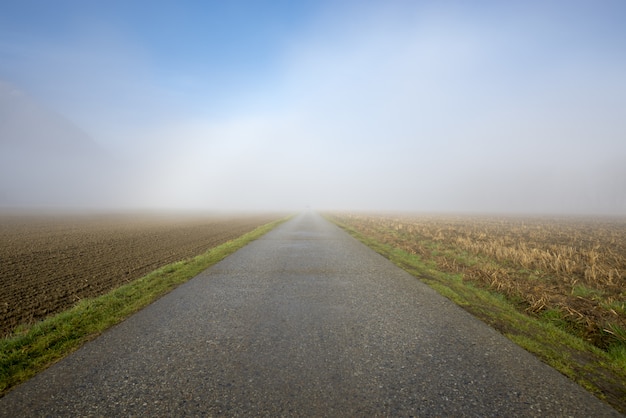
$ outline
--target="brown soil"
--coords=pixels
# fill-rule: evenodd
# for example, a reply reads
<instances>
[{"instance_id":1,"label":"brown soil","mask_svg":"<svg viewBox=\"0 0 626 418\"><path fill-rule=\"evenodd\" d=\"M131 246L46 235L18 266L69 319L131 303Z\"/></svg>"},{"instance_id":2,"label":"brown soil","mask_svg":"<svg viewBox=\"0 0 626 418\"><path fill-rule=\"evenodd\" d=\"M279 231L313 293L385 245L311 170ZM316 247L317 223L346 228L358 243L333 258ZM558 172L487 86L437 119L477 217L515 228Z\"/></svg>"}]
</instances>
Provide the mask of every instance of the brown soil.
<instances>
[{"instance_id":1,"label":"brown soil","mask_svg":"<svg viewBox=\"0 0 626 418\"><path fill-rule=\"evenodd\" d=\"M29 216L0 214L0 335L6 335L19 325L36 321L69 308L81 299L101 295L119 286L167 264L201 254L213 247L244 234L265 223L278 219L278 215L200 218L152 216Z\"/></svg>"}]
</instances>

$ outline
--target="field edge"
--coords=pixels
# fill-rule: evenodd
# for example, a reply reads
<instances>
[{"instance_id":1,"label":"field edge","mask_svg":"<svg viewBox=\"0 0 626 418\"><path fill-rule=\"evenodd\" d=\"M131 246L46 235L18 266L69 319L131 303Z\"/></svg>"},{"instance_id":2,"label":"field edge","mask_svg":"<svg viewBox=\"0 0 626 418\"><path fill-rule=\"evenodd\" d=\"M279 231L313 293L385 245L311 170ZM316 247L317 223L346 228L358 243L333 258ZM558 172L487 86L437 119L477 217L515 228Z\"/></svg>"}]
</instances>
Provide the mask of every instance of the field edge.
<instances>
[{"instance_id":1,"label":"field edge","mask_svg":"<svg viewBox=\"0 0 626 418\"><path fill-rule=\"evenodd\" d=\"M331 216L324 217L358 240L432 288L499 332L512 341L554 368L621 412L626 414L626 376L620 369L611 366L609 357L605 353L581 339L565 332L552 324L540 321L521 312L500 293L476 287L464 281L459 274L446 273L438 270L426 260L395 247L380 242L356 230Z\"/></svg>"},{"instance_id":2,"label":"field edge","mask_svg":"<svg viewBox=\"0 0 626 418\"><path fill-rule=\"evenodd\" d=\"M18 327L12 334L0 340L0 397L4 396L13 388L29 379L78 349L87 342L92 340L109 328L125 320L130 316L194 277L211 266L290 219L289 216L261 226L239 237L212 248L198 256L166 265L131 282L121 286L99 297L82 300L70 309L31 325Z\"/></svg>"}]
</instances>

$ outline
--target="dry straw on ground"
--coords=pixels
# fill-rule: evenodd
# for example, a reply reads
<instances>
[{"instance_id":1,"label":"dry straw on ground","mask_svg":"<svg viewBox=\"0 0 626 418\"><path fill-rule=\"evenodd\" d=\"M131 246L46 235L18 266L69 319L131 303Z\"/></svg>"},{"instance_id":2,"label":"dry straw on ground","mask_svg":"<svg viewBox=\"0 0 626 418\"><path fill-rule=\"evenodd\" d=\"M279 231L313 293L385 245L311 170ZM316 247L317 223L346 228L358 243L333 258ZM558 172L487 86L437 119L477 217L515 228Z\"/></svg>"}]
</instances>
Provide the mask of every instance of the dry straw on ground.
<instances>
[{"instance_id":1,"label":"dry straw on ground","mask_svg":"<svg viewBox=\"0 0 626 418\"><path fill-rule=\"evenodd\" d=\"M445 216L411 216L349 215L345 214L337 217L341 222L379 241L435 261L439 269L462 274L464 279L503 293L529 313L535 315L555 314L566 321L573 330L598 347L605 348L617 341L626 342L626 220L607 218L581 218Z\"/></svg>"}]
</instances>

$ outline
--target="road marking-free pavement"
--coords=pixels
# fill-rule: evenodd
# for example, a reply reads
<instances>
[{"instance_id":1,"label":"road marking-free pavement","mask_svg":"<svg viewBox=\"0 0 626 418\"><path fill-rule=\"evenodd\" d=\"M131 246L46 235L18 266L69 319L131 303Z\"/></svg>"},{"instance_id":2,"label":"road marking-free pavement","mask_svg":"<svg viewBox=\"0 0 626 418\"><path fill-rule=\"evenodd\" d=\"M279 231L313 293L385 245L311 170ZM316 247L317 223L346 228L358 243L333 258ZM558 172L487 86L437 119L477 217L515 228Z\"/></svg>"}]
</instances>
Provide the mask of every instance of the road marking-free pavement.
<instances>
[{"instance_id":1,"label":"road marking-free pavement","mask_svg":"<svg viewBox=\"0 0 626 418\"><path fill-rule=\"evenodd\" d=\"M368 416L621 416L618 412L543 363L315 213L307 212L294 218L220 262L120 324L0 399L0 416Z\"/></svg>"}]
</instances>

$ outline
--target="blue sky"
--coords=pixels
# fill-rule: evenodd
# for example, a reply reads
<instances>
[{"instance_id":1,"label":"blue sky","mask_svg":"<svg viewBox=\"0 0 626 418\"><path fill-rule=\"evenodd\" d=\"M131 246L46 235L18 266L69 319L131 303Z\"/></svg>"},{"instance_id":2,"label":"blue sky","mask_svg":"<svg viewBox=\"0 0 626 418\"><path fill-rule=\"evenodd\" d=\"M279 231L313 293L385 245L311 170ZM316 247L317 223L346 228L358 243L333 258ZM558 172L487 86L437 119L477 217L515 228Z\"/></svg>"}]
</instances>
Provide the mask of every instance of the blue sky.
<instances>
[{"instance_id":1,"label":"blue sky","mask_svg":"<svg viewBox=\"0 0 626 418\"><path fill-rule=\"evenodd\" d=\"M82 128L104 148L124 158L134 167L136 205L228 209L316 208L365 210L626 213L626 4L621 1L297 1L172 2L116 1L20 1L4 1L0 6L0 80L13 85Z\"/></svg>"},{"instance_id":2,"label":"blue sky","mask_svg":"<svg viewBox=\"0 0 626 418\"><path fill-rule=\"evenodd\" d=\"M183 108L216 110L231 96L270 80L291 34L307 23L315 9L304 2L237 2L65 1L28 1L4 2L1 16L3 65L2 76L48 102L72 113L83 107L85 101L105 108L105 114L129 100L130 113L141 95L156 95L168 112L167 102L180 100Z\"/></svg>"}]
</instances>

